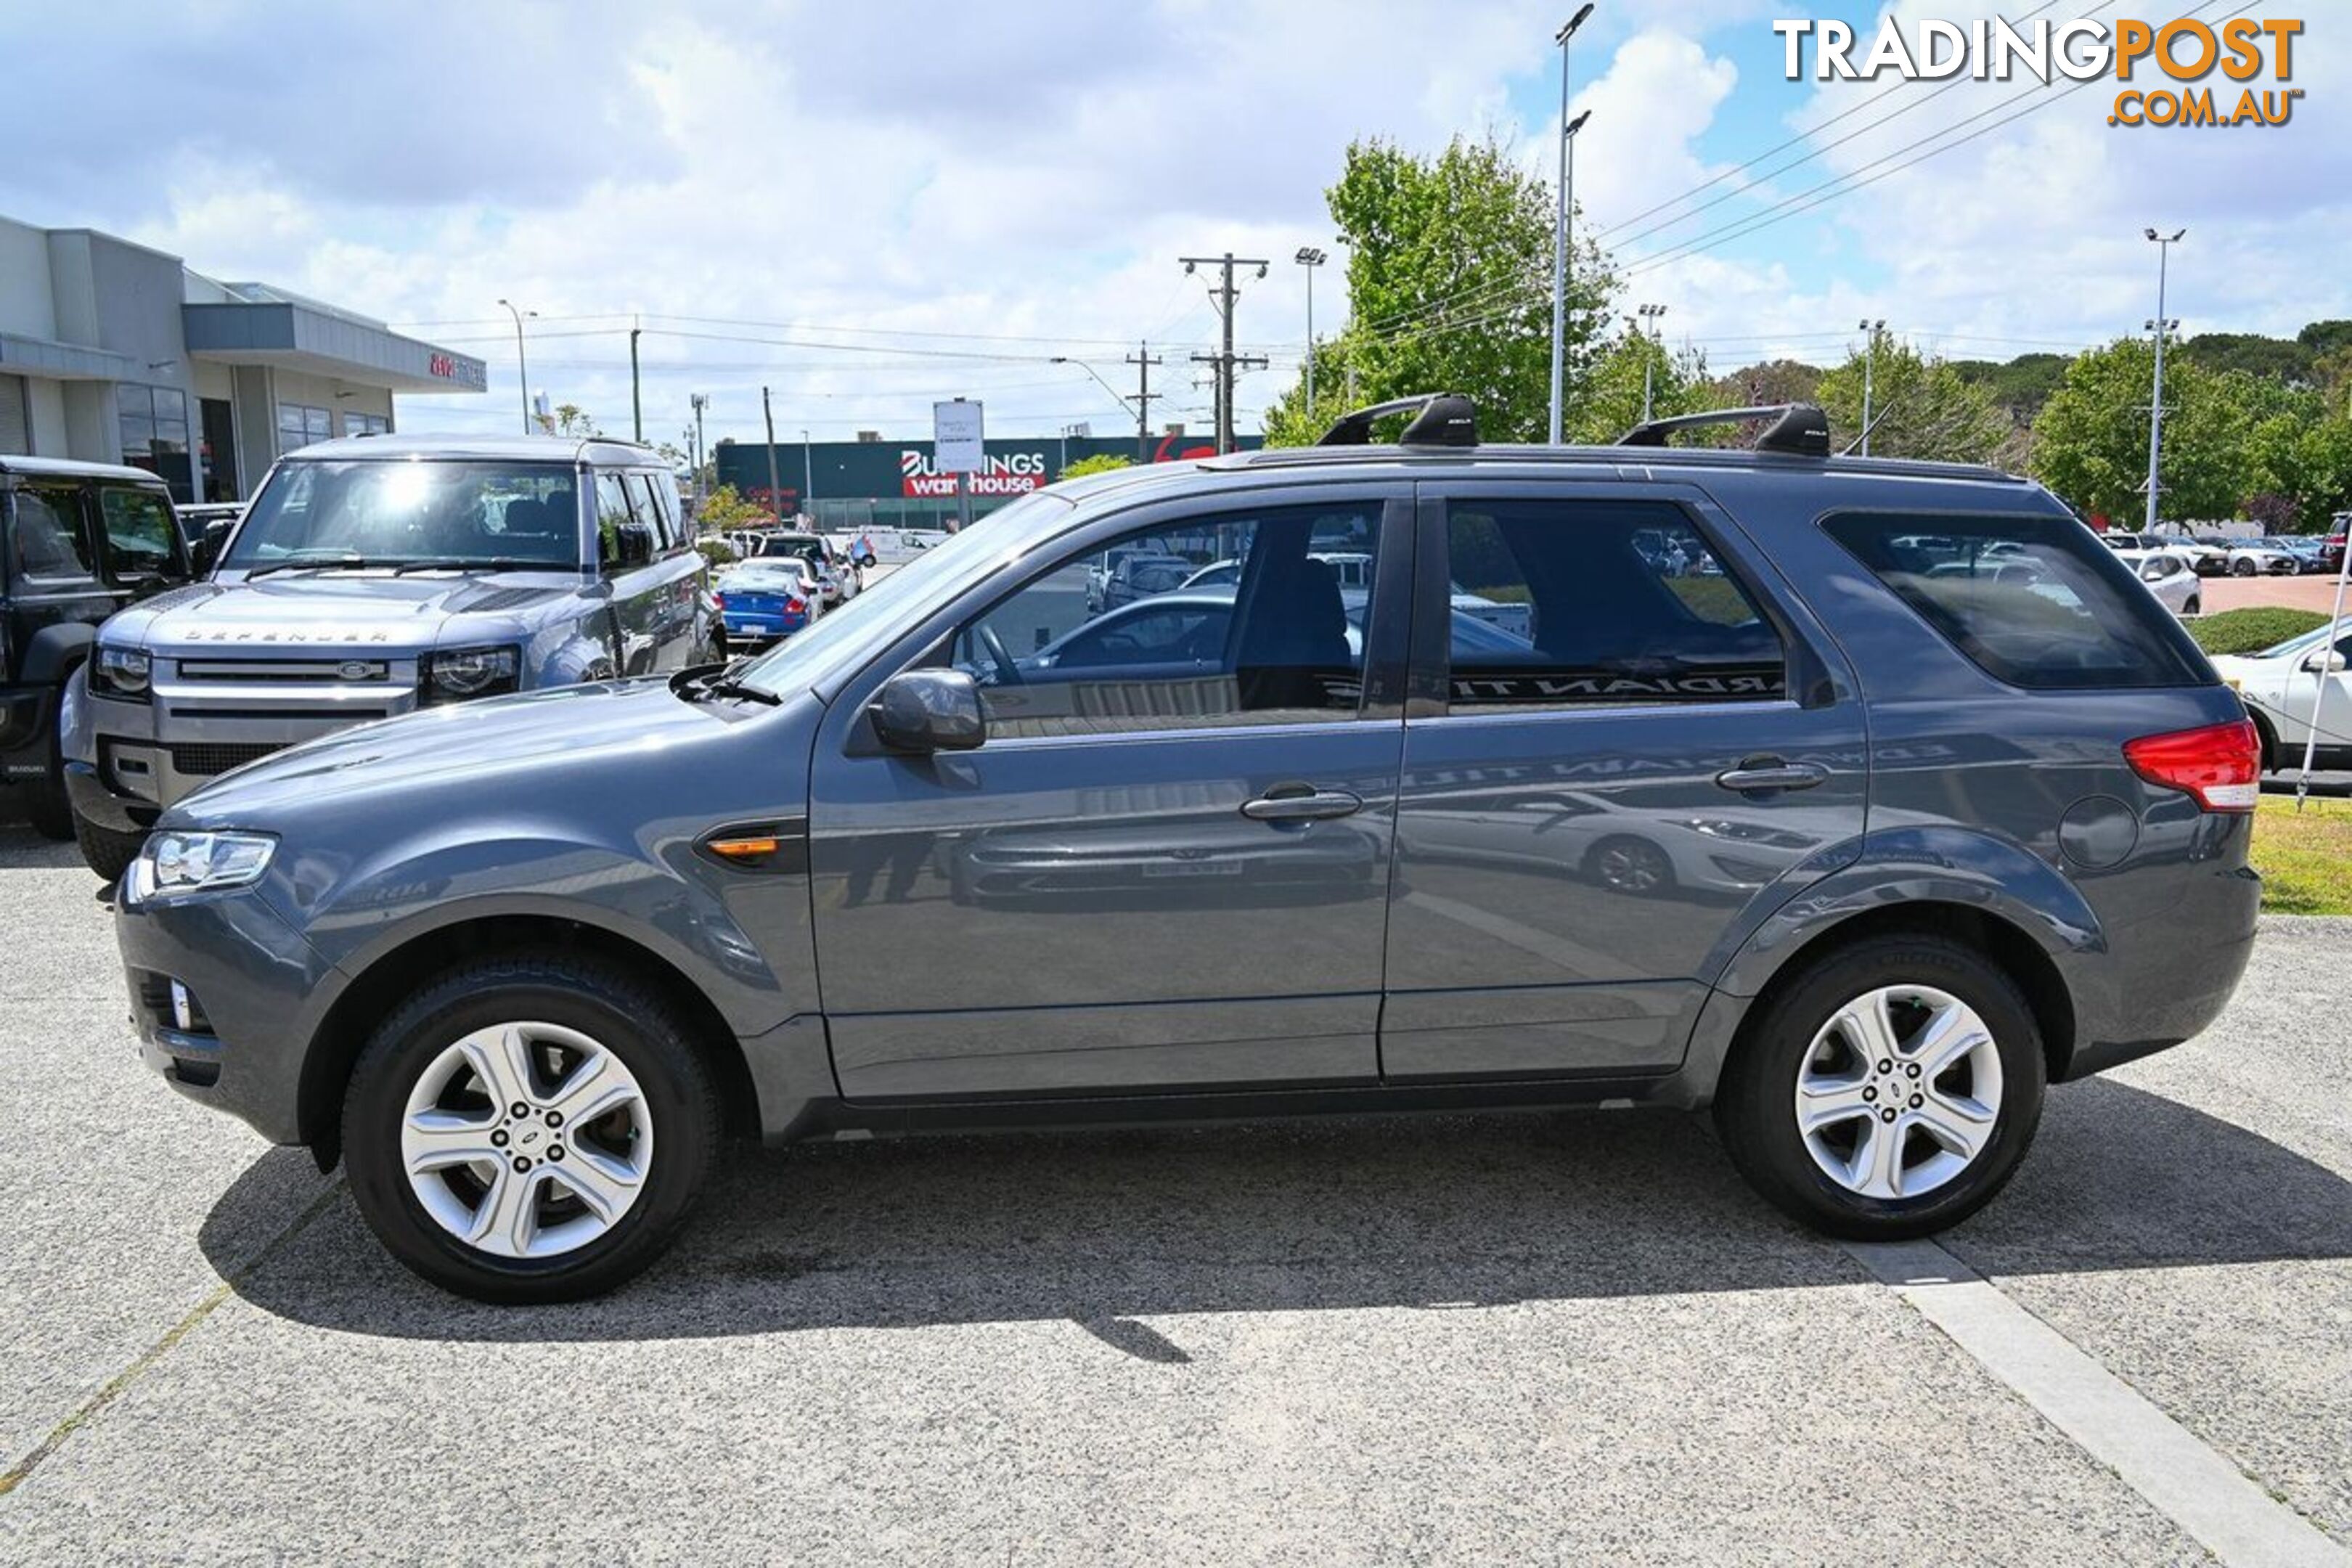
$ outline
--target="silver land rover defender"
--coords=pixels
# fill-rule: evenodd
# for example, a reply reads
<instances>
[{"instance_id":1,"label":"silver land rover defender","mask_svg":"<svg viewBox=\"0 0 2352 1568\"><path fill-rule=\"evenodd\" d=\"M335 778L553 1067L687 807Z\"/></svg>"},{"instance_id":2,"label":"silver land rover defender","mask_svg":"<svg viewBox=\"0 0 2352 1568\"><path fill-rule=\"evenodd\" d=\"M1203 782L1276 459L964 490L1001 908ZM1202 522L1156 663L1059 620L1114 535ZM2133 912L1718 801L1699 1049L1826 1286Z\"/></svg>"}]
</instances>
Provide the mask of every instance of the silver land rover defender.
<instances>
[{"instance_id":1,"label":"silver land rover defender","mask_svg":"<svg viewBox=\"0 0 2352 1568\"><path fill-rule=\"evenodd\" d=\"M145 601L111 617L64 700L62 747L78 839L90 868L110 881L131 862L158 814L221 773L351 724L493 694L677 669L712 657L719 640L698 554L668 468L648 448L626 442L529 437L491 440L362 437L312 445L280 460L224 545L210 578Z\"/></svg>"}]
</instances>

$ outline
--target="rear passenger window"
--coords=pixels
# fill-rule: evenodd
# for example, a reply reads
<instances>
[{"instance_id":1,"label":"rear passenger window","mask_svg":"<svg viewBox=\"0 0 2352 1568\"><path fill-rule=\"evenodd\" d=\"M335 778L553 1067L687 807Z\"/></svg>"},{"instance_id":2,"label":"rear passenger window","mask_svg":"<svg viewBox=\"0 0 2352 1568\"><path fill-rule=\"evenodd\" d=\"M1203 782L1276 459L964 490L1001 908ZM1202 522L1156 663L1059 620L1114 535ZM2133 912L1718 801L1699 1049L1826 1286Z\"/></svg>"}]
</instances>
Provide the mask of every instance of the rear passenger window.
<instances>
[{"instance_id":1,"label":"rear passenger window","mask_svg":"<svg viewBox=\"0 0 2352 1568\"><path fill-rule=\"evenodd\" d=\"M621 475L611 473L598 473L594 479L599 539L600 563L608 570L619 563L618 529L634 521Z\"/></svg>"},{"instance_id":2,"label":"rear passenger window","mask_svg":"<svg viewBox=\"0 0 2352 1568\"><path fill-rule=\"evenodd\" d=\"M177 526L170 503L160 494L117 486L102 486L99 490L109 573L118 583L165 575L173 570Z\"/></svg>"},{"instance_id":3,"label":"rear passenger window","mask_svg":"<svg viewBox=\"0 0 2352 1568\"><path fill-rule=\"evenodd\" d=\"M666 553L674 543L666 519L656 503L648 476L632 471L625 476L627 497L636 520L652 530L654 552L657 554Z\"/></svg>"},{"instance_id":4,"label":"rear passenger window","mask_svg":"<svg viewBox=\"0 0 2352 1568\"><path fill-rule=\"evenodd\" d=\"M2186 633L2133 582L2132 570L2073 519L2044 514L1968 516L1848 513L1824 519L1824 529L1966 656L1995 679L2025 689L2144 688L2204 684L2208 679Z\"/></svg>"},{"instance_id":5,"label":"rear passenger window","mask_svg":"<svg viewBox=\"0 0 2352 1568\"><path fill-rule=\"evenodd\" d=\"M1478 501L1454 502L1449 519L1451 712L1778 700L1787 691L1782 640L1750 595L1682 510L1668 503L1629 501Z\"/></svg>"},{"instance_id":6,"label":"rear passenger window","mask_svg":"<svg viewBox=\"0 0 2352 1568\"><path fill-rule=\"evenodd\" d=\"M29 584L86 583L93 579L91 551L82 525L79 492L71 487L26 486L15 497L14 563L16 574Z\"/></svg>"}]
</instances>

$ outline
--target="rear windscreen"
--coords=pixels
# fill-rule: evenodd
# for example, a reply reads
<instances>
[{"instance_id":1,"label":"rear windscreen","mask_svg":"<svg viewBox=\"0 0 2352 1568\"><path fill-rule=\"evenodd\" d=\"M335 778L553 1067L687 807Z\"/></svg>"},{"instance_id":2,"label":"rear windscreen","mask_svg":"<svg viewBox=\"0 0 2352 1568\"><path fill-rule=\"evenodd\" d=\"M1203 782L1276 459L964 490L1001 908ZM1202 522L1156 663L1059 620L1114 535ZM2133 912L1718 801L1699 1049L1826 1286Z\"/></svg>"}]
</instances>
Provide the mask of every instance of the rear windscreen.
<instances>
[{"instance_id":1,"label":"rear windscreen","mask_svg":"<svg viewBox=\"0 0 2352 1568\"><path fill-rule=\"evenodd\" d=\"M2027 689L2149 688L2208 684L2215 678L2173 616L2143 589L2124 562L2072 518L2055 516L1842 513L1822 520L1825 530L1974 662L1999 680Z\"/></svg>"}]
</instances>

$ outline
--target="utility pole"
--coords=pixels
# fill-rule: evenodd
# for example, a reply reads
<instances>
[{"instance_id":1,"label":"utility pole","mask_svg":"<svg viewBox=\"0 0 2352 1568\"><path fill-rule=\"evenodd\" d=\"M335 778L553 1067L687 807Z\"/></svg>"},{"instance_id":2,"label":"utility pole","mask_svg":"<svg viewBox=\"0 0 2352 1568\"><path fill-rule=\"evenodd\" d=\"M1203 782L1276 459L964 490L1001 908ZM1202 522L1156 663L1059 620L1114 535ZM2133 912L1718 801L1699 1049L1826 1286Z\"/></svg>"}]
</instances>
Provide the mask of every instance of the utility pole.
<instances>
[{"instance_id":1,"label":"utility pole","mask_svg":"<svg viewBox=\"0 0 2352 1568\"><path fill-rule=\"evenodd\" d=\"M1566 308L1572 203L1572 141L1591 111L1570 123L1567 116L1570 100L1570 41L1594 8L1590 2L1582 5L1555 35L1561 58L1560 118L1562 124L1557 202L1549 441L1553 446L1562 444Z\"/></svg>"},{"instance_id":2,"label":"utility pole","mask_svg":"<svg viewBox=\"0 0 2352 1568\"><path fill-rule=\"evenodd\" d=\"M777 453L769 387L761 387L763 414L766 431L766 454L770 483L768 497L769 507L781 523L782 518L780 500L781 490L777 463Z\"/></svg>"},{"instance_id":3,"label":"utility pole","mask_svg":"<svg viewBox=\"0 0 2352 1568\"><path fill-rule=\"evenodd\" d=\"M813 446L809 430L803 426L801 432L803 437L804 479L801 510L814 520Z\"/></svg>"},{"instance_id":4,"label":"utility pole","mask_svg":"<svg viewBox=\"0 0 2352 1568\"><path fill-rule=\"evenodd\" d=\"M1865 349L1865 379L1863 406L1863 428L1861 436L1861 456L1870 457L1874 425L1873 410L1874 389L1874 351L1876 342L1886 328L1885 319L1872 320L1865 319L1857 324L1867 334Z\"/></svg>"},{"instance_id":5,"label":"utility pole","mask_svg":"<svg viewBox=\"0 0 2352 1568\"><path fill-rule=\"evenodd\" d=\"M536 317L536 310L522 310L502 297L498 302L509 310L514 317L517 341L519 376L521 383L522 431L529 435L532 429L529 392L523 322L524 316Z\"/></svg>"},{"instance_id":6,"label":"utility pole","mask_svg":"<svg viewBox=\"0 0 2352 1568\"><path fill-rule=\"evenodd\" d=\"M1217 355L1193 355L1194 360L1214 364L1218 388L1216 449L1221 456L1234 450L1234 392L1236 369L1265 368L1268 363L1264 357L1235 355L1234 339L1234 315L1237 291L1233 276L1237 266L1256 267L1259 279L1266 278L1269 263L1260 258L1237 258L1230 250L1219 258L1180 258L1188 274L1203 265L1220 267L1223 281L1210 291L1222 317L1222 350Z\"/></svg>"},{"instance_id":7,"label":"utility pole","mask_svg":"<svg viewBox=\"0 0 2352 1568\"><path fill-rule=\"evenodd\" d=\"M706 450L704 436L704 412L709 400L706 394L690 394L690 404L694 416L695 481L698 509L705 493L704 456Z\"/></svg>"},{"instance_id":8,"label":"utility pole","mask_svg":"<svg viewBox=\"0 0 2352 1568\"><path fill-rule=\"evenodd\" d=\"M642 445L644 439L638 350L638 343L641 329L633 325L629 336L631 362L633 418L633 439Z\"/></svg>"},{"instance_id":9,"label":"utility pole","mask_svg":"<svg viewBox=\"0 0 2352 1568\"><path fill-rule=\"evenodd\" d=\"M1644 304L1638 306L1636 317L1628 318L1628 322L1644 341L1644 388L1642 423L1648 424L1654 416L1654 374L1660 341L1655 322L1667 311L1664 304Z\"/></svg>"},{"instance_id":10,"label":"utility pole","mask_svg":"<svg viewBox=\"0 0 2352 1568\"><path fill-rule=\"evenodd\" d=\"M1302 246L1296 255L1294 260L1306 269L1306 306L1307 353L1305 370L1305 388L1307 425L1316 426L1315 370L1315 340L1312 306L1314 272L1328 261L1328 253L1317 247Z\"/></svg>"},{"instance_id":11,"label":"utility pole","mask_svg":"<svg viewBox=\"0 0 2352 1568\"><path fill-rule=\"evenodd\" d=\"M1138 463L1150 463L1149 404L1161 395L1150 391L1150 374L1151 367L1164 363L1162 358L1150 354L1147 340L1139 342L1139 354L1126 357L1125 363L1138 366L1139 390L1136 395L1138 428Z\"/></svg>"},{"instance_id":12,"label":"utility pole","mask_svg":"<svg viewBox=\"0 0 2352 1568\"><path fill-rule=\"evenodd\" d=\"M2165 316L2169 247L2185 237L2185 227L2166 237L2151 226L2145 230L2146 238L2159 247L2159 284L2158 317L2147 324L2156 331L2154 381L2145 528L2152 533L2158 523L2159 508L2161 437L2164 412L2164 362L2167 337L2176 325Z\"/></svg>"}]
</instances>

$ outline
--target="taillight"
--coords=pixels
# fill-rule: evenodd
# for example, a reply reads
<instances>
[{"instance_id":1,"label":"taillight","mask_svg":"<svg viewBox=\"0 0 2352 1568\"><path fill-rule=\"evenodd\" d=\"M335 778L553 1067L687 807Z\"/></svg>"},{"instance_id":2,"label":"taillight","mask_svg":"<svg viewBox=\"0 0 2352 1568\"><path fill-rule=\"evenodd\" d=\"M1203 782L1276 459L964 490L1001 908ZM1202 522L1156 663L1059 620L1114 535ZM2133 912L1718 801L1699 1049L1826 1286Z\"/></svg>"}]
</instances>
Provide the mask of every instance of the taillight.
<instances>
[{"instance_id":1,"label":"taillight","mask_svg":"<svg viewBox=\"0 0 2352 1568\"><path fill-rule=\"evenodd\" d=\"M2140 738L2125 743L2124 755L2143 780L2189 794L2208 812L2249 813L2258 802L2261 751L2258 733L2250 720Z\"/></svg>"},{"instance_id":2,"label":"taillight","mask_svg":"<svg viewBox=\"0 0 2352 1568\"><path fill-rule=\"evenodd\" d=\"M806 606L805 601L802 597L794 596L786 600L786 613L795 615L804 613Z\"/></svg>"},{"instance_id":3,"label":"taillight","mask_svg":"<svg viewBox=\"0 0 2352 1568\"><path fill-rule=\"evenodd\" d=\"M726 595L722 593L715 593L713 596L714 602L719 608L723 611L727 603Z\"/></svg>"}]
</instances>

